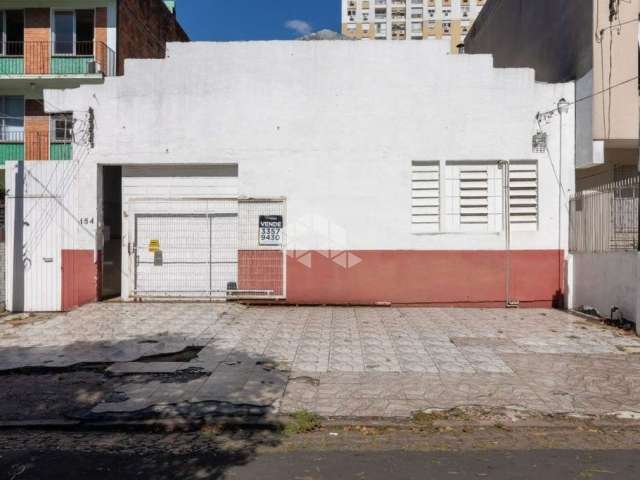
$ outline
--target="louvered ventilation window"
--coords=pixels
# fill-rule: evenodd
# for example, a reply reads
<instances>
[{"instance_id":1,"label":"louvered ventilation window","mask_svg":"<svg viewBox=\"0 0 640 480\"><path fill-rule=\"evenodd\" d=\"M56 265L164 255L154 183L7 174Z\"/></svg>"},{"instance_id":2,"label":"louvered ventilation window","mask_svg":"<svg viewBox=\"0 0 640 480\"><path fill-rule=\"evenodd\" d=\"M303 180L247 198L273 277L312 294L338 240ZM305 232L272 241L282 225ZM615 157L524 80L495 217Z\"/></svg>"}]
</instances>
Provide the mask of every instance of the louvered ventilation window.
<instances>
[{"instance_id":1,"label":"louvered ventilation window","mask_svg":"<svg viewBox=\"0 0 640 480\"><path fill-rule=\"evenodd\" d=\"M412 164L412 224L417 228L427 231L438 231L440 227L440 168L438 162L424 162L414 161Z\"/></svg>"},{"instance_id":2,"label":"louvered ventilation window","mask_svg":"<svg viewBox=\"0 0 640 480\"><path fill-rule=\"evenodd\" d=\"M487 225L489 222L489 176L486 168L478 167L463 167L460 171L460 224L466 224Z\"/></svg>"},{"instance_id":3,"label":"louvered ventilation window","mask_svg":"<svg viewBox=\"0 0 640 480\"><path fill-rule=\"evenodd\" d=\"M520 225L524 227L537 227L538 219L538 175L536 163L516 163L511 163L509 172L510 180L509 191L510 221L512 225Z\"/></svg>"}]
</instances>

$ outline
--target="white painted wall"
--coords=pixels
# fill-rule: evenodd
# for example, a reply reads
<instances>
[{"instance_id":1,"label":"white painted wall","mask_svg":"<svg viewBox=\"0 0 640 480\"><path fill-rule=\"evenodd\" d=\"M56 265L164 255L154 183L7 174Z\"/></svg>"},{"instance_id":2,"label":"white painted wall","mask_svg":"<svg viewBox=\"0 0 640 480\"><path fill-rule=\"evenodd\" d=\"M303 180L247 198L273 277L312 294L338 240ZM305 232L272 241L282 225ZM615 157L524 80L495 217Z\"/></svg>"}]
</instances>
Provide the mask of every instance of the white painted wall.
<instances>
[{"instance_id":1,"label":"white painted wall","mask_svg":"<svg viewBox=\"0 0 640 480\"><path fill-rule=\"evenodd\" d=\"M535 83L532 69L493 69L491 56L449 56L427 42L255 42L169 44L168 60L127 60L126 77L107 79L103 86L84 86L76 90L46 92L48 103L84 112L90 105L96 110L96 147L88 158L100 164L202 164L233 163L239 165L239 194L263 197L287 196L290 226L311 215L326 220L344 230L346 249L504 249L502 233L416 235L411 230L410 192L412 160L538 160L540 172L540 224L537 232L515 232L512 241L516 249L553 249L566 246L566 234L558 239L559 211L566 226L566 208L557 209L560 194L564 206L573 188L575 115L563 116L563 165L560 169L560 129L558 116L543 127L549 134L549 156L531 153L531 137L536 130L535 113L553 108L561 97L573 101L574 84L547 85ZM319 236L291 246L300 249L325 248L326 242ZM564 188L560 188L556 179L561 176Z\"/></svg>"},{"instance_id":2,"label":"white painted wall","mask_svg":"<svg viewBox=\"0 0 640 480\"><path fill-rule=\"evenodd\" d=\"M594 307L604 316L608 317L613 304L622 310L624 317L635 322L640 335L640 252L622 252L616 253L610 252L599 254L586 253L572 255L574 268L573 272L574 284L572 307L577 308L587 305Z\"/></svg>"},{"instance_id":3,"label":"white painted wall","mask_svg":"<svg viewBox=\"0 0 640 480\"><path fill-rule=\"evenodd\" d=\"M599 150L595 144L598 142L593 140L593 101L586 100L575 105L576 127L576 168L587 168L603 161L595 152ZM576 81L576 98L586 98L593 94L593 70L591 70L585 75Z\"/></svg>"}]
</instances>

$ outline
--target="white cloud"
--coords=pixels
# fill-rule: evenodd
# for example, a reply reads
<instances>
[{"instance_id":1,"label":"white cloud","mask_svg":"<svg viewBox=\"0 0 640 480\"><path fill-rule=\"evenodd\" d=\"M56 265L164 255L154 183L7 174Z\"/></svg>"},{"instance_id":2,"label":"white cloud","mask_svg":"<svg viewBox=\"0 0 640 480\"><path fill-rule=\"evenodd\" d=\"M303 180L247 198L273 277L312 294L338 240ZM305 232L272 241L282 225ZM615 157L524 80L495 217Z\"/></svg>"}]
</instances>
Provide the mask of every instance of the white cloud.
<instances>
[{"instance_id":1,"label":"white cloud","mask_svg":"<svg viewBox=\"0 0 640 480\"><path fill-rule=\"evenodd\" d=\"M312 28L311 24L302 20L294 19L286 22L285 27L296 32L301 35L306 35L312 32Z\"/></svg>"}]
</instances>

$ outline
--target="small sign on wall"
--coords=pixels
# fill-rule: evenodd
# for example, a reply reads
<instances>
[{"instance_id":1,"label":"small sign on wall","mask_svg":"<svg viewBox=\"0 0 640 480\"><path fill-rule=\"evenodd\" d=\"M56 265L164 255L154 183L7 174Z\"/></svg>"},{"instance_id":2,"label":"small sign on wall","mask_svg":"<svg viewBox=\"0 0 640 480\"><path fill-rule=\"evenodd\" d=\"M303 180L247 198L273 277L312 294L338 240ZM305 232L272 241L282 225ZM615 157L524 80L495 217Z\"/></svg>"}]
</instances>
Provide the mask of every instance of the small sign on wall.
<instances>
[{"instance_id":1,"label":"small sign on wall","mask_svg":"<svg viewBox=\"0 0 640 480\"><path fill-rule=\"evenodd\" d=\"M262 214L259 218L259 246L282 246L283 217L280 215L273 215L267 216Z\"/></svg>"},{"instance_id":2,"label":"small sign on wall","mask_svg":"<svg viewBox=\"0 0 640 480\"><path fill-rule=\"evenodd\" d=\"M152 253L154 253L160 250L160 244L159 240L154 239L149 241L148 251Z\"/></svg>"}]
</instances>

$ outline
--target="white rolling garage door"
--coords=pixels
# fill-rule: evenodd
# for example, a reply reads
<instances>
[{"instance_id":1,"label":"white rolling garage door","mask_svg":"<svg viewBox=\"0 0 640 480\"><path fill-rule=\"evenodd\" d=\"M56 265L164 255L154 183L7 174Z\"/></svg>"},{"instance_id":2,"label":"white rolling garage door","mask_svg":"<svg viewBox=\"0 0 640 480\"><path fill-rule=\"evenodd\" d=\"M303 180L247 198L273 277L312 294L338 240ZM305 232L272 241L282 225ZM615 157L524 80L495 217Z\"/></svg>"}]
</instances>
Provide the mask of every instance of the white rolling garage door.
<instances>
[{"instance_id":1,"label":"white rolling garage door","mask_svg":"<svg viewBox=\"0 0 640 480\"><path fill-rule=\"evenodd\" d=\"M135 216L135 295L187 297L225 297L229 288L234 288L237 283L238 258L237 233L237 214L145 214Z\"/></svg>"}]
</instances>

